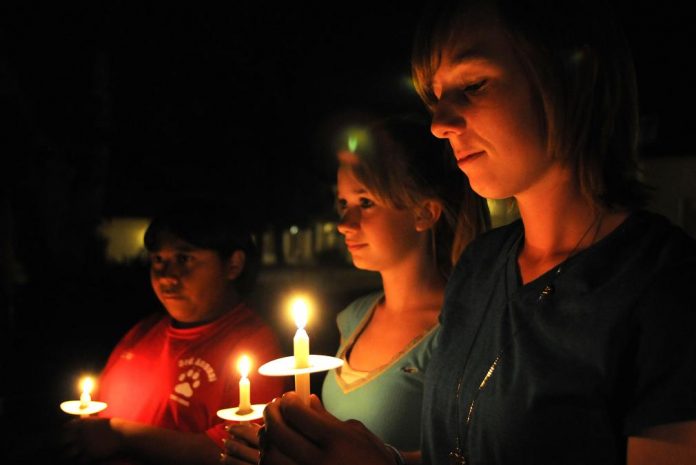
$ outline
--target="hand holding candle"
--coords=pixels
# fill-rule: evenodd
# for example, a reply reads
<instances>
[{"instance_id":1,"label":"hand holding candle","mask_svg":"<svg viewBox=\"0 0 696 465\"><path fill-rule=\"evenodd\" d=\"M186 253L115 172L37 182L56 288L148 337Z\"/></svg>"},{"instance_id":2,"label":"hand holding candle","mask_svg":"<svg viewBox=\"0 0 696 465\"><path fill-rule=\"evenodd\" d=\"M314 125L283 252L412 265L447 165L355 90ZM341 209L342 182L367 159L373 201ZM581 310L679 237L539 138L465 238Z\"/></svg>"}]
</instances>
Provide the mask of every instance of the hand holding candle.
<instances>
[{"instance_id":1,"label":"hand holding candle","mask_svg":"<svg viewBox=\"0 0 696 465\"><path fill-rule=\"evenodd\" d=\"M237 367L241 375L239 383L239 405L236 413L240 415L251 413L252 411L250 399L250 382L247 376L249 372L251 363L249 357L244 355L239 359Z\"/></svg>"},{"instance_id":2,"label":"hand holding candle","mask_svg":"<svg viewBox=\"0 0 696 465\"><path fill-rule=\"evenodd\" d=\"M293 340L295 368L309 368L309 339L304 327L306 324L308 316L308 304L305 298L297 297L291 303L291 308L296 324L298 328ZM310 373L301 373L295 375L295 391L306 404L309 405L310 387Z\"/></svg>"}]
</instances>

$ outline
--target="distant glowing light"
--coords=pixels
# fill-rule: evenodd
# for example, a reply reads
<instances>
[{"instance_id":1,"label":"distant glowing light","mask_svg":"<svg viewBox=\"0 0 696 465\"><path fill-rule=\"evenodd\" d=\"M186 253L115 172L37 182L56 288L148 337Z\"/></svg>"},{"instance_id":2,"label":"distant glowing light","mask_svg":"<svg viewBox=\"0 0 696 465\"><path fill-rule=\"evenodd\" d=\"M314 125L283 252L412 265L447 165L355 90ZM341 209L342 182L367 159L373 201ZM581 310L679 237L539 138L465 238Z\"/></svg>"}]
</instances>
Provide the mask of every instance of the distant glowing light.
<instances>
[{"instance_id":1,"label":"distant glowing light","mask_svg":"<svg viewBox=\"0 0 696 465\"><path fill-rule=\"evenodd\" d=\"M346 127L343 133L345 147L349 152L354 153L358 150L364 151L367 150L371 150L371 142L369 132L363 127L356 126L354 127Z\"/></svg>"},{"instance_id":2,"label":"distant glowing light","mask_svg":"<svg viewBox=\"0 0 696 465\"><path fill-rule=\"evenodd\" d=\"M289 228L290 234L294 235L298 234L299 230L300 229L296 226L294 225Z\"/></svg>"},{"instance_id":3,"label":"distant glowing light","mask_svg":"<svg viewBox=\"0 0 696 465\"><path fill-rule=\"evenodd\" d=\"M413 80L411 76L405 75L407 76L402 76L400 79L401 86L406 90L415 93L415 88Z\"/></svg>"}]
</instances>

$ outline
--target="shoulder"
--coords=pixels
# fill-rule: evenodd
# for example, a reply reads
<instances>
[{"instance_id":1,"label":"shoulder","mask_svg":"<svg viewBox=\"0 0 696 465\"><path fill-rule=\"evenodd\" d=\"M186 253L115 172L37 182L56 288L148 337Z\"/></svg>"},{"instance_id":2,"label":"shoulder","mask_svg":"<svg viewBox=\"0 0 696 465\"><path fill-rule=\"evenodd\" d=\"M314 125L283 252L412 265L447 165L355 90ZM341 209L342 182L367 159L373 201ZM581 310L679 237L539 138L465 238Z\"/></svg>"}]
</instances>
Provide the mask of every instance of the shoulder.
<instances>
[{"instance_id":1,"label":"shoulder","mask_svg":"<svg viewBox=\"0 0 696 465\"><path fill-rule=\"evenodd\" d=\"M600 273L608 279L614 276L629 279L636 284L662 280L664 276L682 274L694 276L696 269L696 240L692 238L682 229L674 225L665 216L645 211L638 211L633 213L607 237L597 245L598 251L591 256L595 259L596 273Z\"/></svg>"},{"instance_id":2,"label":"shoulder","mask_svg":"<svg viewBox=\"0 0 696 465\"><path fill-rule=\"evenodd\" d=\"M223 318L215 332L223 335L221 342L230 351L236 352L241 351L250 351L259 356L263 355L263 359L279 357L282 352L277 334L273 327L267 322L251 307L247 303L242 303L223 317Z\"/></svg>"},{"instance_id":3,"label":"shoulder","mask_svg":"<svg viewBox=\"0 0 696 465\"><path fill-rule=\"evenodd\" d=\"M241 302L232 309L223 315L216 323L221 326L228 326L249 328L250 327L263 327L268 326L267 324L255 309L246 302Z\"/></svg>"},{"instance_id":4,"label":"shoulder","mask_svg":"<svg viewBox=\"0 0 696 465\"><path fill-rule=\"evenodd\" d=\"M506 225L492 229L482 234L469 244L462 255L460 262L499 256L502 248L509 247L513 245L521 236L523 232L523 226L522 221L518 219Z\"/></svg>"},{"instance_id":5,"label":"shoulder","mask_svg":"<svg viewBox=\"0 0 696 465\"><path fill-rule=\"evenodd\" d=\"M498 269L504 263L508 253L522 236L523 232L523 226L521 220L517 220L509 224L492 229L482 234L469 244L462 254L455 267L450 278L449 283L455 283L475 275L482 277L489 275Z\"/></svg>"},{"instance_id":6,"label":"shoulder","mask_svg":"<svg viewBox=\"0 0 696 465\"><path fill-rule=\"evenodd\" d=\"M169 324L169 317L165 313L157 312L147 316L138 322L126 333L122 339L122 341L137 340L154 331L160 330L165 331Z\"/></svg>"},{"instance_id":7,"label":"shoulder","mask_svg":"<svg viewBox=\"0 0 696 465\"><path fill-rule=\"evenodd\" d=\"M350 332L377 303L383 296L383 291L379 290L356 299L337 315L337 324L340 332L343 334Z\"/></svg>"},{"instance_id":8,"label":"shoulder","mask_svg":"<svg viewBox=\"0 0 696 465\"><path fill-rule=\"evenodd\" d=\"M675 225L667 218L658 214L646 211L636 211L618 228L618 232L630 240L645 248L647 252L651 252L655 254L654 258L660 261L683 260L693 260L696 256L696 239L692 238L681 228Z\"/></svg>"}]
</instances>

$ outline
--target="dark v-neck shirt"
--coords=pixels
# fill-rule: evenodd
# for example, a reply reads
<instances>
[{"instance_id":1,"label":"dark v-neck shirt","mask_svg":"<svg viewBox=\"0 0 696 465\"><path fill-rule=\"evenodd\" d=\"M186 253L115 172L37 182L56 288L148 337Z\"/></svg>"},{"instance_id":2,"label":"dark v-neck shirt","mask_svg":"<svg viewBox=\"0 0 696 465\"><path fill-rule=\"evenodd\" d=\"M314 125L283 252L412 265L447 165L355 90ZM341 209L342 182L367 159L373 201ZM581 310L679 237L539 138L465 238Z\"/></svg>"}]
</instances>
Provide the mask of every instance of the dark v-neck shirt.
<instances>
[{"instance_id":1,"label":"dark v-neck shirt","mask_svg":"<svg viewBox=\"0 0 696 465\"><path fill-rule=\"evenodd\" d=\"M426 376L423 411L423 451L425 464L446 464L458 436L471 464L625 464L627 437L651 426L696 418L696 241L658 215L642 211L633 213L614 232L566 261L557 277L554 269L522 286L516 259L524 228L520 221L489 232L470 245L457 266L447 288L442 314L439 347L433 354ZM483 390L478 388L497 357L501 356ZM549 283L554 291L540 300L539 295ZM467 432L466 420L473 398L475 402Z\"/></svg>"}]
</instances>

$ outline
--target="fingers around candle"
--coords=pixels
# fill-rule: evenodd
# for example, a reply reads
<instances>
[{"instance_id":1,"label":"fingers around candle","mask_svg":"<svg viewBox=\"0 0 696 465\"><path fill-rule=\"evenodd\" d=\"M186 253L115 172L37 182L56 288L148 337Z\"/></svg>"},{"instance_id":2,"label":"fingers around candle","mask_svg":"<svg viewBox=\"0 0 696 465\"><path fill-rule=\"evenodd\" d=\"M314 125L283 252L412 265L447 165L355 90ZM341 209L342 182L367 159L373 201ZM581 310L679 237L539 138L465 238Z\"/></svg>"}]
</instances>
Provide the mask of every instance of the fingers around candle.
<instances>
[{"instance_id":1,"label":"fingers around candle","mask_svg":"<svg viewBox=\"0 0 696 465\"><path fill-rule=\"evenodd\" d=\"M269 404L264 412L265 422L265 433L262 433L261 441L262 449L262 458L268 453L279 451L284 456L302 464L321 463L320 450L316 445L305 436L303 431L293 428L286 423L283 417L280 407L284 400ZM284 396L287 398L296 398L297 402L302 404L295 394ZM303 408L308 411L306 407Z\"/></svg>"},{"instance_id":2,"label":"fingers around candle","mask_svg":"<svg viewBox=\"0 0 696 465\"><path fill-rule=\"evenodd\" d=\"M229 434L236 439L240 439L244 441L248 444L258 448L259 444L258 433L261 427L257 424L250 423L245 425L240 424L236 425L231 425L228 429Z\"/></svg>"},{"instance_id":3,"label":"fingers around candle","mask_svg":"<svg viewBox=\"0 0 696 465\"><path fill-rule=\"evenodd\" d=\"M280 410L284 421L289 425L299 431L305 436L314 442L320 444L325 443L332 433L335 433L336 429L341 427L342 423L335 417L322 408L308 408L297 395L290 395L283 398L280 404ZM321 404L317 398L314 405Z\"/></svg>"}]
</instances>

